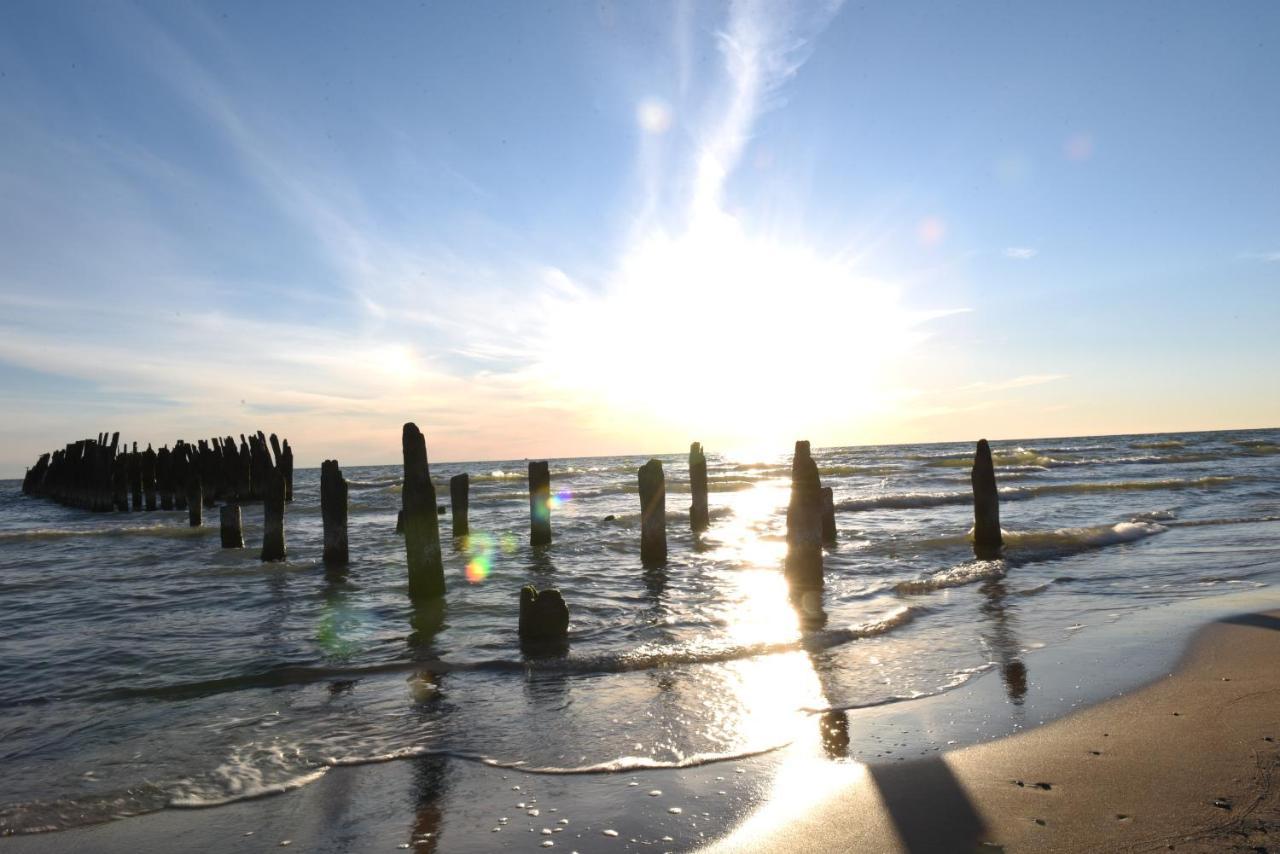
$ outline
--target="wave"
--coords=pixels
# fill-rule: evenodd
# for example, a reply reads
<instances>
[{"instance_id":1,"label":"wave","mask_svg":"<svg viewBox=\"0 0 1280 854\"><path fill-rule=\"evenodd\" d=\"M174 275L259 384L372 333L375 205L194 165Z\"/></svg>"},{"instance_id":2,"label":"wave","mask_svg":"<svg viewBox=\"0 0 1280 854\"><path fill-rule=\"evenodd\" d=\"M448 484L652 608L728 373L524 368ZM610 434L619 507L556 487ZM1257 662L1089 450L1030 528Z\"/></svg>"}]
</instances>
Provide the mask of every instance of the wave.
<instances>
[{"instance_id":1,"label":"wave","mask_svg":"<svg viewBox=\"0 0 1280 854\"><path fill-rule=\"evenodd\" d=\"M1048 531L1002 531L1005 547L1004 556L995 560L972 560L927 576L900 582L893 588L900 594L913 595L1002 578L1011 566L1060 558L1083 551L1136 541L1165 532L1168 527L1151 522L1130 522L1107 525L1065 528Z\"/></svg>"},{"instance_id":2,"label":"wave","mask_svg":"<svg viewBox=\"0 0 1280 854\"><path fill-rule=\"evenodd\" d=\"M500 659L453 662L440 659L424 661L402 661L344 667L304 664L283 664L257 671L212 679L145 687L122 687L92 695L89 699L103 701L126 699L186 699L236 691L343 680L398 673L504 672L621 673L676 666L724 662L800 650L821 651L853 641L885 634L909 623L927 610L919 606L902 606L882 619L861 625L805 633L796 640L739 645L700 641L683 644L657 644L642 646L631 652L591 656L552 658ZM28 698L24 703L40 702L43 698Z\"/></svg>"},{"instance_id":3,"label":"wave","mask_svg":"<svg viewBox=\"0 0 1280 854\"><path fill-rule=\"evenodd\" d=\"M9 541L28 541L51 540L82 537L146 537L195 538L219 534L219 527L209 525L194 527L183 525L161 525L114 527L87 529L34 529L15 531L0 532L0 542Z\"/></svg>"},{"instance_id":4,"label":"wave","mask_svg":"<svg viewBox=\"0 0 1280 854\"><path fill-rule=\"evenodd\" d=\"M1001 500L1027 500L1043 495L1131 491L1156 491L1219 487L1237 481L1238 477L1222 475L1197 478L1179 478L1110 482L1082 482L1003 487L998 490ZM910 492L841 500L836 503L837 510L860 511L879 509L916 509L957 504L969 504L973 493L969 490L944 492Z\"/></svg>"},{"instance_id":5,"label":"wave","mask_svg":"<svg viewBox=\"0 0 1280 854\"><path fill-rule=\"evenodd\" d=\"M993 449L992 454L993 465L998 468L1017 466L1036 466L1045 468L1070 464L1033 449L1018 447L1012 449ZM921 461L930 466L954 468L967 468L973 465L973 453L962 454L934 455L915 455L909 458Z\"/></svg>"},{"instance_id":6,"label":"wave","mask_svg":"<svg viewBox=\"0 0 1280 854\"><path fill-rule=\"evenodd\" d=\"M400 486L403 482L402 478L387 478L363 481L351 479L347 480L348 487L353 490L383 489L394 486Z\"/></svg>"},{"instance_id":7,"label":"wave","mask_svg":"<svg viewBox=\"0 0 1280 854\"><path fill-rule=\"evenodd\" d=\"M1185 447L1185 442L1177 439L1169 439L1165 440L1157 440L1151 441L1131 442L1130 446L1134 448L1145 449L1163 449L1180 448Z\"/></svg>"}]
</instances>

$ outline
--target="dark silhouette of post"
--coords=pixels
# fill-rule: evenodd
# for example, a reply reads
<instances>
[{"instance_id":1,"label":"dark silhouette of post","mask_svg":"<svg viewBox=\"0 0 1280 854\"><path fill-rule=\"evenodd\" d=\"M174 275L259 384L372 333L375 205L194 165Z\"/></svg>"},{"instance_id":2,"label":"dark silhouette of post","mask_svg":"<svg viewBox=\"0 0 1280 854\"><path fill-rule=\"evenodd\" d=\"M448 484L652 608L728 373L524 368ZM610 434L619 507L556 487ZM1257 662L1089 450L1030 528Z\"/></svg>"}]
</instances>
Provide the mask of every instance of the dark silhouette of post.
<instances>
[{"instance_id":1,"label":"dark silhouette of post","mask_svg":"<svg viewBox=\"0 0 1280 854\"><path fill-rule=\"evenodd\" d=\"M153 511L157 509L156 482L156 471L157 455L149 443L147 448L140 457L140 467L141 483L145 506L146 511Z\"/></svg>"},{"instance_id":2,"label":"dark silhouette of post","mask_svg":"<svg viewBox=\"0 0 1280 854\"><path fill-rule=\"evenodd\" d=\"M641 562L645 567L660 566L666 562L667 554L665 507L665 479L661 461L651 459L638 469L638 482L641 507Z\"/></svg>"},{"instance_id":3,"label":"dark silhouette of post","mask_svg":"<svg viewBox=\"0 0 1280 854\"><path fill-rule=\"evenodd\" d=\"M349 559L348 534L348 486L336 460L324 460L321 467L321 505L324 543L323 560L328 565L337 565L346 564Z\"/></svg>"},{"instance_id":4,"label":"dark silhouette of post","mask_svg":"<svg viewBox=\"0 0 1280 854\"><path fill-rule=\"evenodd\" d=\"M202 492L203 488L200 470L191 457L187 455L184 470L184 494L189 516L189 523L191 527L199 527L202 523ZM184 446L183 451L191 452L190 446Z\"/></svg>"},{"instance_id":5,"label":"dark silhouette of post","mask_svg":"<svg viewBox=\"0 0 1280 854\"><path fill-rule=\"evenodd\" d=\"M530 543L534 546L546 545L551 543L550 504L550 479L547 461L531 461L528 465L528 478L531 524Z\"/></svg>"},{"instance_id":6,"label":"dark silhouette of post","mask_svg":"<svg viewBox=\"0 0 1280 854\"><path fill-rule=\"evenodd\" d=\"M520 592L519 625L518 632L522 641L548 641L563 640L567 637L569 614L567 606L559 590L555 589L547 589L539 592L531 585L525 585Z\"/></svg>"},{"instance_id":7,"label":"dark silhouette of post","mask_svg":"<svg viewBox=\"0 0 1280 854\"><path fill-rule=\"evenodd\" d=\"M692 499L690 510L690 522L692 531L697 532L705 530L709 525L707 464L701 443L695 442L691 444L689 455L689 471Z\"/></svg>"},{"instance_id":8,"label":"dark silhouette of post","mask_svg":"<svg viewBox=\"0 0 1280 854\"><path fill-rule=\"evenodd\" d=\"M220 509L220 525L221 547L226 548L242 548L244 545L242 527L242 518L240 504L223 504Z\"/></svg>"},{"instance_id":9,"label":"dark silhouette of post","mask_svg":"<svg viewBox=\"0 0 1280 854\"><path fill-rule=\"evenodd\" d=\"M450 494L452 525L452 532L454 537L461 537L469 535L469 521L468 517L469 503L469 474L464 473L453 476L450 480Z\"/></svg>"},{"instance_id":10,"label":"dark silhouette of post","mask_svg":"<svg viewBox=\"0 0 1280 854\"><path fill-rule=\"evenodd\" d=\"M835 544L837 540L837 531L835 523L834 495L832 487L821 487L820 491L821 505L821 534L823 543L828 545Z\"/></svg>"},{"instance_id":11,"label":"dark silhouette of post","mask_svg":"<svg viewBox=\"0 0 1280 854\"><path fill-rule=\"evenodd\" d=\"M283 474L278 467L273 466L267 471L263 499L263 544L260 559L265 562L284 560L287 554L286 549L284 525L285 491L285 482Z\"/></svg>"},{"instance_id":12,"label":"dark silhouette of post","mask_svg":"<svg viewBox=\"0 0 1280 854\"><path fill-rule=\"evenodd\" d=\"M995 559L1003 545L1000 525L998 495L991 450L986 439L978 441L971 476L974 499L974 556L984 560Z\"/></svg>"},{"instance_id":13,"label":"dark silhouette of post","mask_svg":"<svg viewBox=\"0 0 1280 854\"><path fill-rule=\"evenodd\" d=\"M820 479L816 465L810 454L810 442L797 440L793 459L792 482L790 500L787 512L787 540L788 548L785 567L787 579L795 588L818 588L823 586L823 570L821 509L822 503Z\"/></svg>"},{"instance_id":14,"label":"dark silhouette of post","mask_svg":"<svg viewBox=\"0 0 1280 854\"><path fill-rule=\"evenodd\" d=\"M439 531L435 492L430 478L425 438L413 422L408 422L403 426L402 445L404 464L404 479L402 493L402 514L408 566L410 598L416 602L442 597L445 592L444 573L439 541Z\"/></svg>"},{"instance_id":15,"label":"dark silhouette of post","mask_svg":"<svg viewBox=\"0 0 1280 854\"><path fill-rule=\"evenodd\" d=\"M283 442L281 458L281 466L285 482L285 494L287 502L292 502L293 498L293 476L294 462L292 450L286 438Z\"/></svg>"},{"instance_id":16,"label":"dark silhouette of post","mask_svg":"<svg viewBox=\"0 0 1280 854\"><path fill-rule=\"evenodd\" d=\"M128 454L127 465L127 471L132 501L132 511L143 511L143 491L141 467L141 456L137 449L137 443L133 442L132 451Z\"/></svg>"}]
</instances>

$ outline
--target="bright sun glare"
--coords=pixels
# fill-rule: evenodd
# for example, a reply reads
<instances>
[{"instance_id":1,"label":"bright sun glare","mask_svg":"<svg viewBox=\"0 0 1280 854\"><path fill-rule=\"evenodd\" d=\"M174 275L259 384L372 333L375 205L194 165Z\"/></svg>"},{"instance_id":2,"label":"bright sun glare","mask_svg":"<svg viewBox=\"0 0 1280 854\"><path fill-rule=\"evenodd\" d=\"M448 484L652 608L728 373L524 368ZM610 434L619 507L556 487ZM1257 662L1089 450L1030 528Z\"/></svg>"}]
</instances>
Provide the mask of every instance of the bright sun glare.
<instances>
[{"instance_id":1,"label":"bright sun glare","mask_svg":"<svg viewBox=\"0 0 1280 854\"><path fill-rule=\"evenodd\" d=\"M542 369L545 379L585 398L594 409L615 414L612 429L692 428L724 447L791 440L796 430L812 430L823 425L848 431L888 404L894 396L888 368L902 352L925 338L919 326L928 317L903 308L897 288L862 276L843 260L824 257L810 247L749 234L740 221L721 210L701 212L682 235L653 232L625 257L616 276L602 294L579 297L556 311Z\"/></svg>"}]
</instances>

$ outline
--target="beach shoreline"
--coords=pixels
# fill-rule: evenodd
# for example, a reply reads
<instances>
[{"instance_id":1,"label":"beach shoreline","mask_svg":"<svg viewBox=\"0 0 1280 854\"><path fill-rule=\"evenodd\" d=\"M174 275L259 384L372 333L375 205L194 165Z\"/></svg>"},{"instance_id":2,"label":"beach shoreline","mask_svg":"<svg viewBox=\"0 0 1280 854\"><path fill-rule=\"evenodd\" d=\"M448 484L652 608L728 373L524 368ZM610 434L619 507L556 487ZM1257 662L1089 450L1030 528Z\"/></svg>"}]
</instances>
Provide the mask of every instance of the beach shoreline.
<instances>
[{"instance_id":1,"label":"beach shoreline","mask_svg":"<svg viewBox=\"0 0 1280 854\"><path fill-rule=\"evenodd\" d=\"M1280 611L1238 614L1218 620L1199 630L1173 673L1132 692L1020 734L923 759L847 768L842 775L827 775L820 801L790 812L762 810L712 847L710 851L902 851L915 853L937 851L1267 851L1280 840L1280 666Z\"/></svg>"},{"instance_id":2,"label":"beach shoreline","mask_svg":"<svg viewBox=\"0 0 1280 854\"><path fill-rule=\"evenodd\" d=\"M1275 597L1265 589L1148 611L1027 659L1034 687L1024 704L1011 706L998 668L953 691L897 706L849 712L851 737L830 739L823 720L786 748L763 755L687 768L590 775L538 775L437 755L331 770L315 783L284 794L204 809L172 809L70 830L4 838L0 848L15 851L89 850L138 854L181 846L194 850L261 851L285 846L308 851L377 850L484 851L501 838L504 847L538 848L552 840L554 850L692 850L710 843L715 850L948 850L946 839L966 837L1008 850L1097 850L1108 845L1122 849L1167 837L1194 852L1202 833L1230 834L1242 815L1259 817L1263 838L1274 825L1275 804L1248 788L1275 765L1275 749L1257 733L1253 753L1228 752L1212 765L1221 779L1213 795L1202 795L1199 777L1160 757L1192 755L1191 745L1218 745L1199 728L1246 709L1241 727L1257 729L1257 715L1280 706L1280 674L1271 665L1280 649ZM1146 802L1119 799L1134 779L1167 774L1165 812ZM1142 740L1123 721L1160 718L1151 711L1157 703L1178 706L1167 715L1179 728ZM913 809L927 803L953 803L954 812L912 820ZM1084 747L1099 715L1111 716L1102 746ZM1107 772L1093 796L1080 780L1101 768ZM1271 698L1260 710L1239 699L1245 695ZM1188 636L1192 619L1200 626L1190 643L1160 641ZM1098 810L1110 811L1112 822L1097 825ZM922 838L909 827L933 829ZM1176 830L1158 834L1161 821ZM1212 805L1221 796L1232 808Z\"/></svg>"}]
</instances>

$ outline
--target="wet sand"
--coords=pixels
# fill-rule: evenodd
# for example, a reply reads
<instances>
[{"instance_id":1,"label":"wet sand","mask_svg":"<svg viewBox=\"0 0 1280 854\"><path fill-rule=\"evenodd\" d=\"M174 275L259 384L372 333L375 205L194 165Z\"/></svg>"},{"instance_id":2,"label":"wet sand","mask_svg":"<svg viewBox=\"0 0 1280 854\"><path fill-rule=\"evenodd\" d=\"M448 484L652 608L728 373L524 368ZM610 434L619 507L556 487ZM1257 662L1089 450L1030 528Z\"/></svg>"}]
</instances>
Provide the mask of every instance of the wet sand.
<instances>
[{"instance_id":1,"label":"wet sand","mask_svg":"<svg viewBox=\"0 0 1280 854\"><path fill-rule=\"evenodd\" d=\"M1029 660L1032 673L1055 674L1013 711L1029 729L1008 738L1007 685L995 671L955 692L895 707L850 714L848 735L877 746L855 750L812 729L791 748L757 757L691 768L562 777L523 773L437 755L335 770L299 791L210 809L170 810L73 830L0 839L0 853L87 850L98 852L239 851L297 850L308 851L490 851L499 848L592 852L688 850L731 829L714 851L945 851L1274 850L1280 841L1280 787L1272 783L1280 757L1280 610L1217 619L1198 633L1174 669L1182 634L1171 630L1170 614L1148 614L1098 634L1091 644L1045 651ZM1109 680L1155 682L1092 707L1099 690L1114 696ZM833 749L867 762L832 759Z\"/></svg>"},{"instance_id":2,"label":"wet sand","mask_svg":"<svg viewBox=\"0 0 1280 854\"><path fill-rule=\"evenodd\" d=\"M1280 845L1280 611L1226 618L1201 630L1174 674L1132 693L1021 734L925 759L867 766L847 764L839 772L793 769L798 781L808 780L825 792L818 803L792 810L764 808L712 849L717 852L766 851L844 852L861 851L947 852L952 851L1273 851Z\"/></svg>"}]
</instances>

